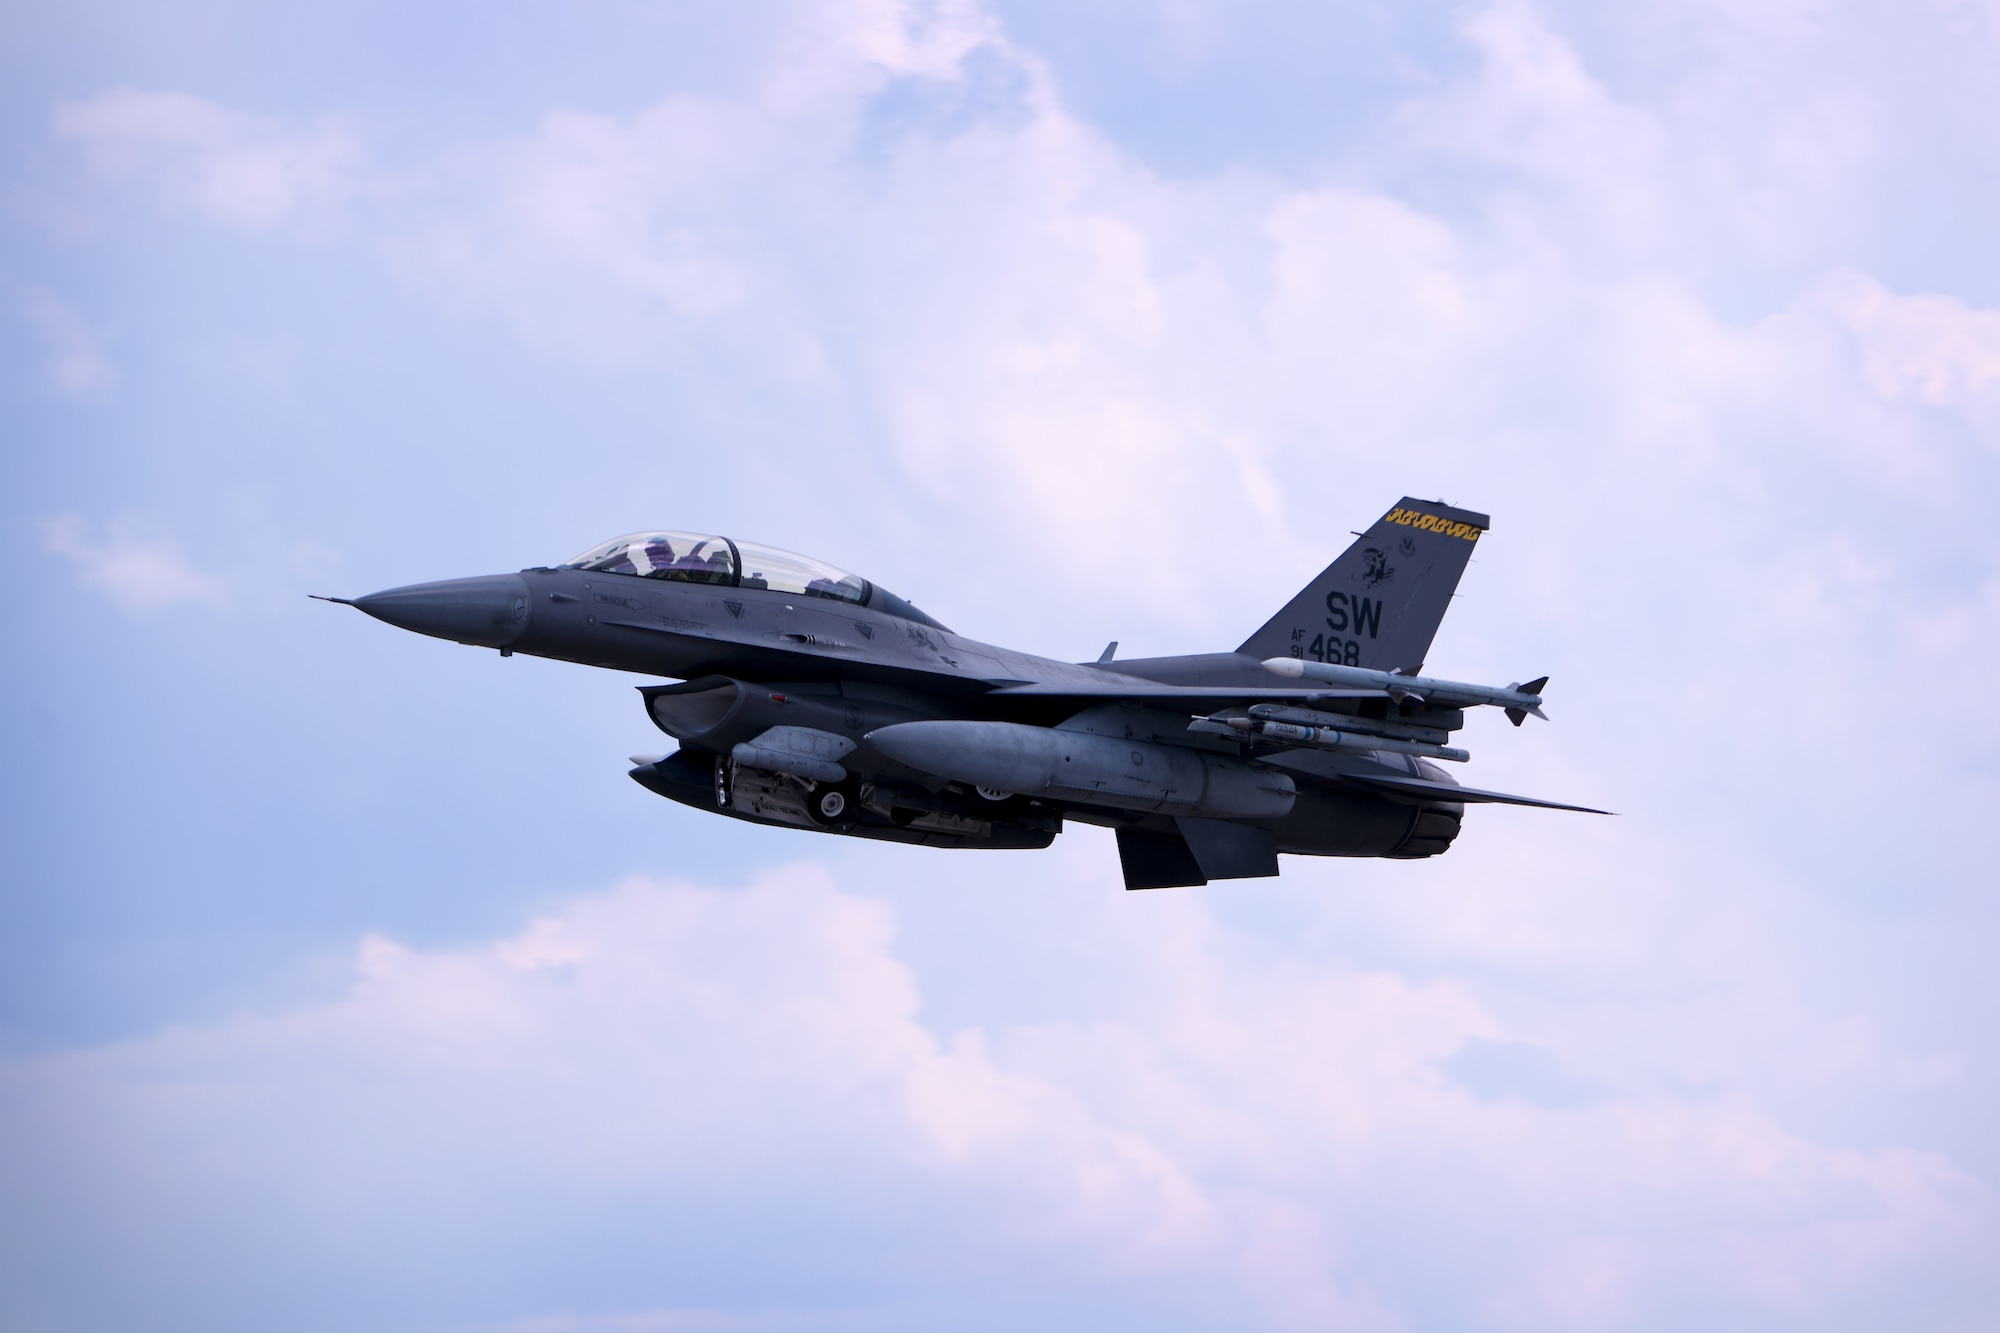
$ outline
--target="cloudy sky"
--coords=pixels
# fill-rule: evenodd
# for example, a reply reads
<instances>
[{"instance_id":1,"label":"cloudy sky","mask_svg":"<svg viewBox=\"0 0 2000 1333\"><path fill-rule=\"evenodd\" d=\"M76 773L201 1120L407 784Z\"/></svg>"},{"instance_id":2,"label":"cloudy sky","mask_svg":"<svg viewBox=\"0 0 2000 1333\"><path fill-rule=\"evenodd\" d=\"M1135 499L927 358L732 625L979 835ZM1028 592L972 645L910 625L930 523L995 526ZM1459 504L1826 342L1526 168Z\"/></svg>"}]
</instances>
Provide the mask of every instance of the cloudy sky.
<instances>
[{"instance_id":1,"label":"cloudy sky","mask_svg":"<svg viewBox=\"0 0 2000 1333\"><path fill-rule=\"evenodd\" d=\"M0 937L0 1328L546 1332L907 1329L1554 1330L1990 1329L2000 1254L2000 877L1992 868L2000 734L1988 696L2000 631L2000 7L1991 0L1100 0L445 3L80 0L6 6L0 61L0 535L7 561ZM1282 879L1128 895L1108 835L1077 827L1040 855L883 848L705 819L627 781L624 755L662 748L626 678L408 636L307 597L547 563L642 525L727 531L854 567L969 635L1070 659L1231 648L1401 494L1494 514L1429 666L1478 681L1551 674L1549 726L1474 719L1471 780L1620 810L1616 820L1488 807L1436 862L1288 862Z\"/></svg>"}]
</instances>

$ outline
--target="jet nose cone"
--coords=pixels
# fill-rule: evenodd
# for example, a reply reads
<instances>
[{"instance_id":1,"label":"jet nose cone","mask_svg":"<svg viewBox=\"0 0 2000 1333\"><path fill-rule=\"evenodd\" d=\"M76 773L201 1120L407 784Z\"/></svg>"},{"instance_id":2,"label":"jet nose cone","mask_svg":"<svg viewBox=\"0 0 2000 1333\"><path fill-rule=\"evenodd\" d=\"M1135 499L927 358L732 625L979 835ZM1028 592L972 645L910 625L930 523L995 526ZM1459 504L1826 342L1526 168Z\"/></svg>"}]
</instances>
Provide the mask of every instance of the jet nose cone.
<instances>
[{"instance_id":1,"label":"jet nose cone","mask_svg":"<svg viewBox=\"0 0 2000 1333\"><path fill-rule=\"evenodd\" d=\"M355 599L353 605L375 618L404 629L466 644L499 648L514 643L527 629L530 601L527 585L519 575L508 574L441 581L394 588Z\"/></svg>"}]
</instances>

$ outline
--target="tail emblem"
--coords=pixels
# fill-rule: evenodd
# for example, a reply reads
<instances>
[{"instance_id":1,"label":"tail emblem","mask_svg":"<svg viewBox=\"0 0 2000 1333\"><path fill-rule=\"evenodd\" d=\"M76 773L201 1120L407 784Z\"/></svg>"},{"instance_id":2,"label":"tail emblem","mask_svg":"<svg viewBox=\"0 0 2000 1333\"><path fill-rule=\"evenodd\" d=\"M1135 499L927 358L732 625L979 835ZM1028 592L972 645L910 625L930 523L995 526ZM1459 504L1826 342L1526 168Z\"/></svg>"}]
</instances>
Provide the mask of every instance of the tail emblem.
<instances>
[{"instance_id":1,"label":"tail emblem","mask_svg":"<svg viewBox=\"0 0 2000 1333\"><path fill-rule=\"evenodd\" d=\"M1395 573L1395 568L1387 563L1387 553L1380 548L1372 547L1364 549L1365 566L1360 579L1366 587L1372 588L1393 578Z\"/></svg>"}]
</instances>

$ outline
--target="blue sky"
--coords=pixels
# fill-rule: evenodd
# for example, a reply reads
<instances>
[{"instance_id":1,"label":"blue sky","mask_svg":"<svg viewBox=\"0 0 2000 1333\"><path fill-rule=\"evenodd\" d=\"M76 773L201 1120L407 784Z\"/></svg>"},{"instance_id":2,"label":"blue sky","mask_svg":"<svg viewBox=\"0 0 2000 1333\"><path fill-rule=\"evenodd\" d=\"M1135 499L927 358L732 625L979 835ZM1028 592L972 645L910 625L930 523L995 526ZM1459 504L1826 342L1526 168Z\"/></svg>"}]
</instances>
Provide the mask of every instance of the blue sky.
<instances>
[{"instance_id":1,"label":"blue sky","mask_svg":"<svg viewBox=\"0 0 2000 1333\"><path fill-rule=\"evenodd\" d=\"M629 1331L1107 1327L1408 1330L1984 1328L2000 1298L1992 828L2000 735L1978 688L2000 651L2000 256L2000 10L1974 0L1420 4L1129 2L253 6L213 3L13 7L0 50L0 536L11 562L0 975L0 1327ZM1042 855L951 855L746 828L667 805L626 780L624 755L660 748L625 677L421 640L305 597L546 563L643 525L727 531L854 567L970 635L1070 659L1230 648L1401 494L1436 496L1495 516L1428 665L1470 680L1550 675L1550 726L1471 725L1474 781L1619 809L1617 820L1478 809L1446 858L1411 864L1288 861L1282 879L1127 895L1109 838L1077 828Z\"/></svg>"}]
</instances>

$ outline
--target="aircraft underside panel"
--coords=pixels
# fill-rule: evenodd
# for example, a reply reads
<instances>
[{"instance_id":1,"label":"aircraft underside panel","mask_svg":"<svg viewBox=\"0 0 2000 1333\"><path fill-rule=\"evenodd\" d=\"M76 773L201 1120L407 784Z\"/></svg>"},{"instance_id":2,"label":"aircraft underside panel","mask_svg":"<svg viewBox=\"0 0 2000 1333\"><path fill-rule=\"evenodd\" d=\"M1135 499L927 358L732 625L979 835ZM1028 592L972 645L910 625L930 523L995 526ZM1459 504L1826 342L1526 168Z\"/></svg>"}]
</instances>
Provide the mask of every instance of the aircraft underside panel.
<instances>
[{"instance_id":1,"label":"aircraft underside panel","mask_svg":"<svg viewBox=\"0 0 2000 1333\"><path fill-rule=\"evenodd\" d=\"M1262 877L1278 874L1276 854L1421 860L1447 851L1460 829L1462 806L1399 804L1367 797L1345 798L1335 794L1301 792L1302 803L1274 832L1231 821L1151 818L1116 828L1119 854L1128 890L1194 886L1214 880Z\"/></svg>"},{"instance_id":2,"label":"aircraft underside panel","mask_svg":"<svg viewBox=\"0 0 2000 1333\"><path fill-rule=\"evenodd\" d=\"M662 760L634 768L630 775L649 790L690 807L766 825L910 844L952 848L1037 849L1049 846L1060 829L1060 817L1015 811L1010 818L980 818L967 811L951 809L951 797L862 783L842 788L852 794L853 802L834 819L815 819L807 804L820 788L787 774L760 769L697 750L684 750Z\"/></svg>"},{"instance_id":3,"label":"aircraft underside panel","mask_svg":"<svg viewBox=\"0 0 2000 1333\"><path fill-rule=\"evenodd\" d=\"M725 800L724 809L765 822L820 831L827 827L812 819L806 804L811 793L795 776L751 767L725 760L728 776L717 785ZM865 783L857 793L859 810L885 818L896 827L917 834L942 835L955 840L990 842L994 836L995 823L959 814L898 806L880 791Z\"/></svg>"},{"instance_id":4,"label":"aircraft underside panel","mask_svg":"<svg viewBox=\"0 0 2000 1333\"><path fill-rule=\"evenodd\" d=\"M1415 859L1437 855L1449 848L1459 829L1462 807L1392 801L1371 795L1306 788L1291 814L1278 821L1242 821L1136 814L1112 809L1029 807L1018 798L982 818L960 794L857 781L844 786L853 802L837 819L815 818L808 803L827 788L790 774L761 769L692 748L631 772L647 789L692 807L764 825L946 848L1043 848L1053 842L1064 814L1114 827L1127 888L1141 889L1204 884L1211 880L1264 877L1279 874L1278 854Z\"/></svg>"}]
</instances>

